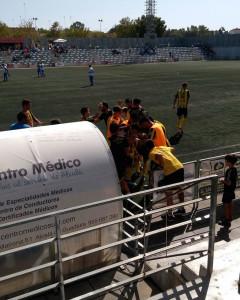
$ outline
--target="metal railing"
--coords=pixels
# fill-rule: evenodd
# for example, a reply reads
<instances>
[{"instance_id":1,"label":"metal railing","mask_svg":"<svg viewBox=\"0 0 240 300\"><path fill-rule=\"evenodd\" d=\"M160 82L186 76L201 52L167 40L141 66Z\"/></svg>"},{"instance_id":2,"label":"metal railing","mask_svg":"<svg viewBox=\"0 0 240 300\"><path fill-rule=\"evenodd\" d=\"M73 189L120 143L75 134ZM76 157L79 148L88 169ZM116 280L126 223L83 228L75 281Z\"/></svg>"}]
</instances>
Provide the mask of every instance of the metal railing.
<instances>
[{"instance_id":1,"label":"metal railing","mask_svg":"<svg viewBox=\"0 0 240 300\"><path fill-rule=\"evenodd\" d=\"M12 274L0 278L0 283L15 278L44 269L58 267L58 279L57 281L42 288L11 298L11 300L18 300L27 298L53 289L60 288L61 300L65 299L65 287L66 285L98 275L110 270L114 270L122 265L135 263L136 272L142 265L143 271L123 281L115 283L87 294L78 297L71 300L82 299L90 299L116 289L144 279L168 268L169 267L157 267L156 269L148 271L146 267L146 262L153 259L155 255L168 251L176 247L178 244L169 245L156 249L152 251L148 251L148 242L149 238L154 236L182 226L192 224L203 219L200 218L191 219L175 224L169 226L166 220L166 227L160 228L156 230L150 230L151 219L153 215L157 216L170 208L175 209L182 207L183 203L176 204L168 207L163 207L155 209L149 206L148 197L157 192L163 192L166 190L183 186L183 190L207 180L212 182L211 196L210 215L209 244L207 249L196 251L201 255L208 255L208 263L207 270L210 275L213 269L215 230L217 194L217 185L218 179L217 175L213 175L202 178L195 179L176 184L139 192L131 195L131 198L143 196L143 208L139 205L135 205L140 211L136 214L130 212L128 208L124 208L125 216L120 219L105 223L66 234L61 234L60 216L67 213L78 211L120 201L126 201L131 204L134 202L127 195L63 210L8 223L0 226L0 230L12 227L18 225L54 217L55 219L56 236L37 243L31 244L0 253L0 257L6 255L16 253L22 250L31 248L55 242L57 251L55 259L50 262ZM117 224L132 224L133 221L133 234L128 236L125 235L121 240L72 255L64 257L62 255L61 243L63 240L96 230ZM135 254L133 257L104 266L92 271L65 279L63 273L63 266L65 262L79 258L94 253L118 246L127 245L134 242L134 248ZM206 200L200 198L184 202L184 206L195 204ZM190 256L197 253L190 252L185 254ZM181 260L174 265L182 265Z\"/></svg>"}]
</instances>

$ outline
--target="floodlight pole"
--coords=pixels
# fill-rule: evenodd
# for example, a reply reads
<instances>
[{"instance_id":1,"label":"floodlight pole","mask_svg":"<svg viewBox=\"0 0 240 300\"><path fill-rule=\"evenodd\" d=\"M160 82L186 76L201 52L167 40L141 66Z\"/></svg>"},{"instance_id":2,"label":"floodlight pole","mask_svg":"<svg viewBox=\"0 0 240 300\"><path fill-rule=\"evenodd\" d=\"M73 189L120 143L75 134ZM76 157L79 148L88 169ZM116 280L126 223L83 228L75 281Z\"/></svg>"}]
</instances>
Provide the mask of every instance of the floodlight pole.
<instances>
[{"instance_id":1,"label":"floodlight pole","mask_svg":"<svg viewBox=\"0 0 240 300\"><path fill-rule=\"evenodd\" d=\"M104 20L100 19L98 21L100 24L100 33L101 31L101 24L103 21Z\"/></svg>"},{"instance_id":2,"label":"floodlight pole","mask_svg":"<svg viewBox=\"0 0 240 300\"><path fill-rule=\"evenodd\" d=\"M36 21L39 19L35 17L36 18L32 18L35 22L35 31L36 29Z\"/></svg>"}]
</instances>

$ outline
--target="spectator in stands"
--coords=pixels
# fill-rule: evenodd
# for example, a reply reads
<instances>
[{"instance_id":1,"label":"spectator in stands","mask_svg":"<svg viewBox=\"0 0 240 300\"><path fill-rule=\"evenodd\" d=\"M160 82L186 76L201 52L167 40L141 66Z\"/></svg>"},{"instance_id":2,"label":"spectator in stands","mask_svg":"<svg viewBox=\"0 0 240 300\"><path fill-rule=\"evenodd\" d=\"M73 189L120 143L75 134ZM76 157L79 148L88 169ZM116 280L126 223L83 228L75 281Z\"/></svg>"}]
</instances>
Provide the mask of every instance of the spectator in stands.
<instances>
[{"instance_id":1,"label":"spectator in stands","mask_svg":"<svg viewBox=\"0 0 240 300\"><path fill-rule=\"evenodd\" d=\"M129 151L129 148L128 143L126 138L121 135L120 134L119 126L116 122L112 122L110 125L109 132L110 130L111 135L109 138L111 152L112 152L116 167L120 183L122 189L124 194L129 194L129 189L126 181L124 177L125 172L127 164L127 155Z\"/></svg>"},{"instance_id":2,"label":"spectator in stands","mask_svg":"<svg viewBox=\"0 0 240 300\"><path fill-rule=\"evenodd\" d=\"M44 123L40 121L34 116L34 115L30 109L31 109L31 101L27 99L24 99L22 102L22 112L26 113L28 119L27 124L32 127L34 126L34 122L38 124L40 126Z\"/></svg>"},{"instance_id":3,"label":"spectator in stands","mask_svg":"<svg viewBox=\"0 0 240 300\"><path fill-rule=\"evenodd\" d=\"M20 129L31 128L31 126L27 125L28 121L28 117L26 113L22 112L20 112L17 114L17 118L18 122L13 124L10 126L10 130L15 130Z\"/></svg>"},{"instance_id":4,"label":"spectator in stands","mask_svg":"<svg viewBox=\"0 0 240 300\"><path fill-rule=\"evenodd\" d=\"M164 179L159 182L157 186L162 186L169 185L180 182L184 182L184 168L180 161L172 154L174 148L162 146L160 147L155 147L153 140L148 140L145 145L145 147L148 152L150 160L159 165L163 168L164 172ZM178 187L164 191L167 198L167 206L173 205L172 193L177 190L178 194L179 202L182 203L184 202L184 194L181 187ZM168 210L167 214L162 215L162 219L166 219L171 222L174 221L174 216L185 216L186 212L183 205L173 214L171 209Z\"/></svg>"},{"instance_id":5,"label":"spectator in stands","mask_svg":"<svg viewBox=\"0 0 240 300\"><path fill-rule=\"evenodd\" d=\"M182 89L179 90L175 96L173 105L173 109L175 109L176 103L177 100L178 104L177 114L178 118L178 130L179 132L183 132L183 129L182 129L186 122L188 114L188 105L190 97L190 92L187 88L187 84L185 81L182 85ZM183 115L183 119L182 117Z\"/></svg>"},{"instance_id":6,"label":"spectator in stands","mask_svg":"<svg viewBox=\"0 0 240 300\"><path fill-rule=\"evenodd\" d=\"M237 169L234 166L238 160L236 155L232 154L230 154L225 156L225 164L228 168L225 174L225 178L220 180L220 182L224 184L224 190L222 200L224 208L224 210L225 218L219 221L218 224L222 226L231 226L231 222L233 219L233 199L235 199L235 193L236 185L238 177Z\"/></svg>"},{"instance_id":7,"label":"spectator in stands","mask_svg":"<svg viewBox=\"0 0 240 300\"><path fill-rule=\"evenodd\" d=\"M89 66L89 75L90 85L93 86L93 80L94 70L92 66L90 64Z\"/></svg>"}]
</instances>

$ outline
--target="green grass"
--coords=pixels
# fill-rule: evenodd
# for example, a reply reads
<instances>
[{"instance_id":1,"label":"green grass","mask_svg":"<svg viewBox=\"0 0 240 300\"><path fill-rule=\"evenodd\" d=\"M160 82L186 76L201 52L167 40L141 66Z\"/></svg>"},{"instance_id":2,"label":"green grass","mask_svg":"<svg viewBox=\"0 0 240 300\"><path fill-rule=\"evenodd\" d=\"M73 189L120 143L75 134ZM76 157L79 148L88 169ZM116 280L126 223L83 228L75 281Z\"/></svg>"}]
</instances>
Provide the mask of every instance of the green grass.
<instances>
[{"instance_id":1,"label":"green grass","mask_svg":"<svg viewBox=\"0 0 240 300\"><path fill-rule=\"evenodd\" d=\"M169 137L177 132L177 120L176 111L172 110L173 98L183 81L187 81L191 92L191 97L189 107L189 116L185 126L184 135L179 145L176 146L176 154L179 155L232 145L239 144L239 109L240 87L239 81L240 75L240 61L221 61L215 62L166 63L118 66L95 66L95 87L85 87L89 84L88 77L88 67L82 67L46 68L47 78L33 78L36 74L36 69L10 69L11 78L9 78L9 82L0 84L1 94L0 98L1 112L0 130L8 130L10 124L15 122L17 113L21 110L21 102L24 97L32 100L32 111L47 126L51 118L58 117L64 122L75 122L80 120L80 107L88 105L92 113L96 112L97 104L101 101L107 101L112 108L119 99L124 99L128 97L142 99L142 105L154 119L160 120L166 126ZM233 151L238 151L238 146L227 149L211 151L200 154L183 155L181 160L185 161L222 154ZM100 128L104 128L104 124L100 124Z\"/></svg>"}]
</instances>

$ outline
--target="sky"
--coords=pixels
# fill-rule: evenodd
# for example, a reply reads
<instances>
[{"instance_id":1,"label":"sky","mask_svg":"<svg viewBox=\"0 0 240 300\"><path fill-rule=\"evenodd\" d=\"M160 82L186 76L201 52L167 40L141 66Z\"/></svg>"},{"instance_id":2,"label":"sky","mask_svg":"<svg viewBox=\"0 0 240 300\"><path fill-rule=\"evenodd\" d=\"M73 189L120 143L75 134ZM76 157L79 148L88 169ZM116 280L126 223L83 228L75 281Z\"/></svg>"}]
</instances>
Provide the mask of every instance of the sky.
<instances>
[{"instance_id":1,"label":"sky","mask_svg":"<svg viewBox=\"0 0 240 300\"><path fill-rule=\"evenodd\" d=\"M37 28L50 28L53 22L58 21L62 27L69 27L73 22L78 21L83 23L91 30L100 30L100 24L102 31L106 32L112 27L119 22L120 19L127 16L134 20L144 14L145 10L145 0L51 0L1 0L1 8L0 21L5 23L10 27L17 27L22 19L28 21L37 18L36 24ZM188 0L156 0L157 4L157 9L156 16L165 20L167 27L171 29L177 28L186 28L192 25L204 25L212 30L216 30L223 26L227 30L240 27L240 19L239 15L240 9L240 0Z\"/></svg>"}]
</instances>

